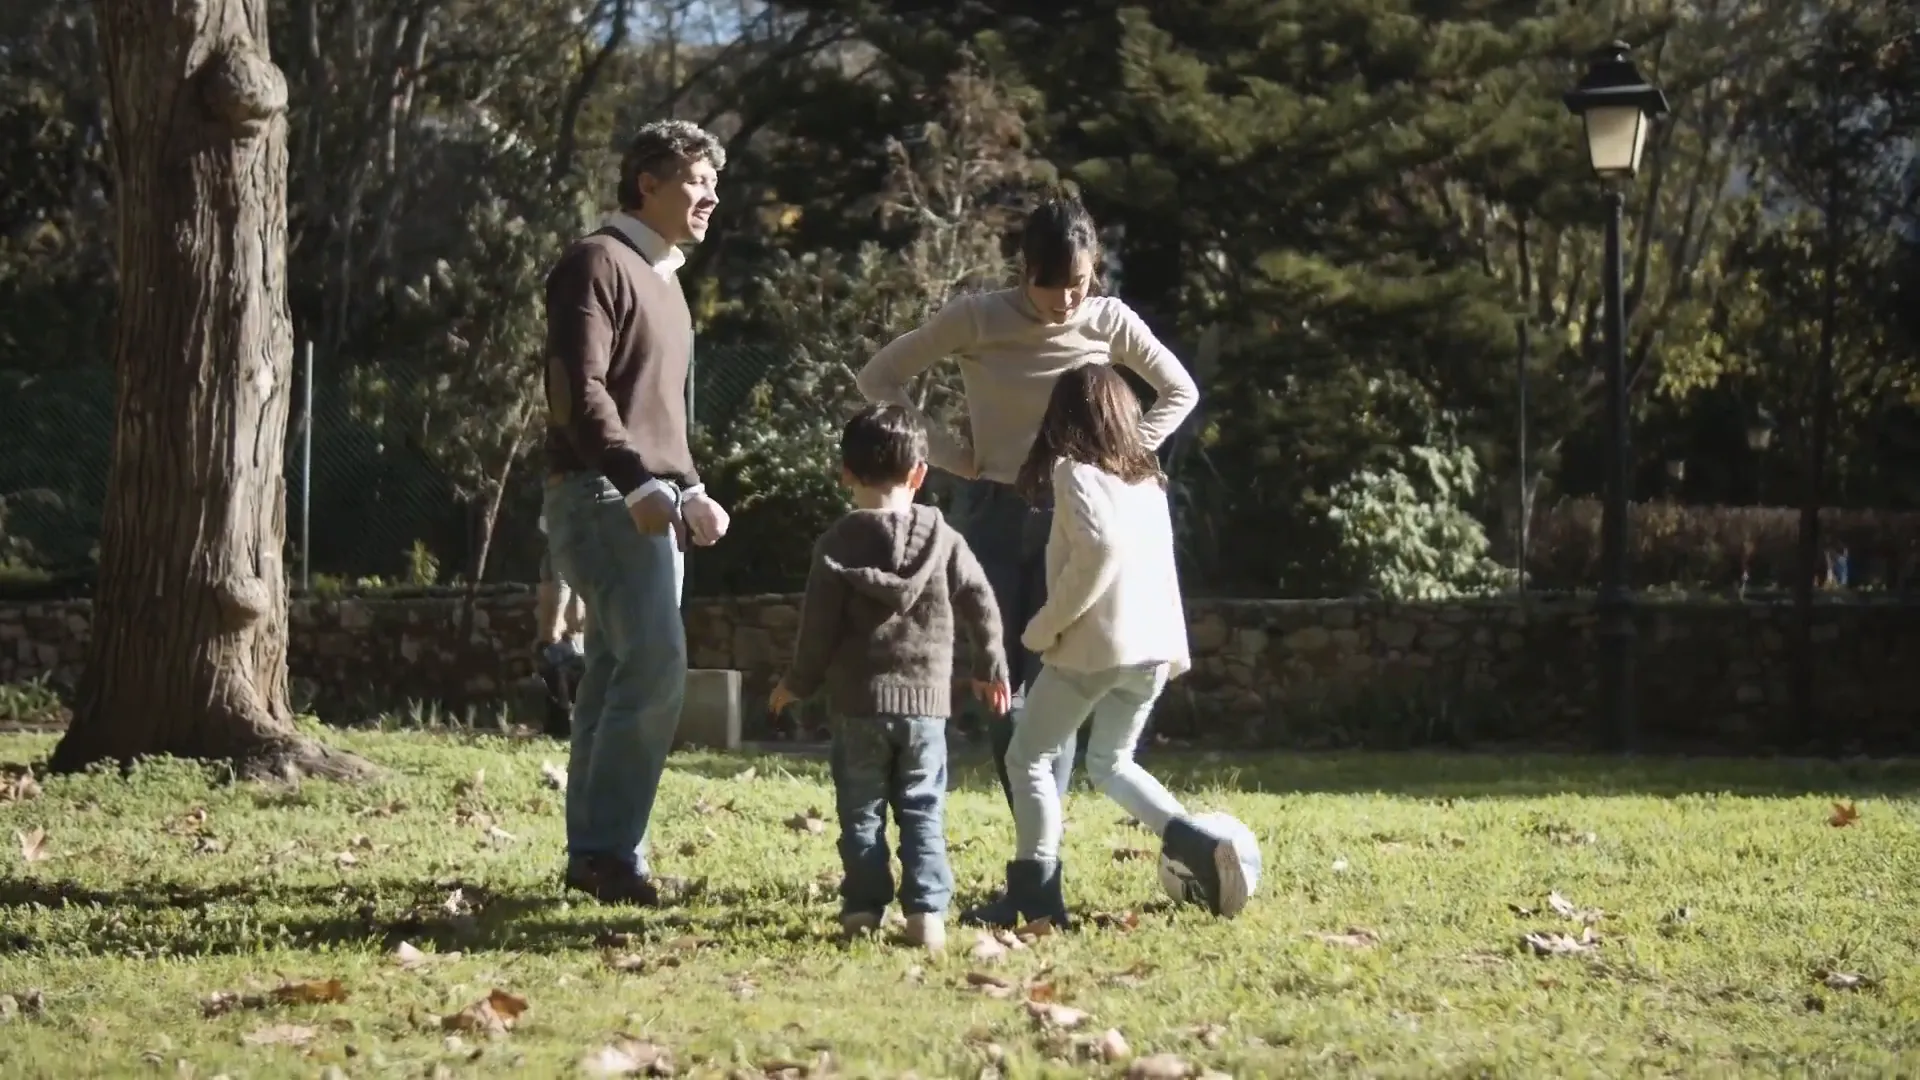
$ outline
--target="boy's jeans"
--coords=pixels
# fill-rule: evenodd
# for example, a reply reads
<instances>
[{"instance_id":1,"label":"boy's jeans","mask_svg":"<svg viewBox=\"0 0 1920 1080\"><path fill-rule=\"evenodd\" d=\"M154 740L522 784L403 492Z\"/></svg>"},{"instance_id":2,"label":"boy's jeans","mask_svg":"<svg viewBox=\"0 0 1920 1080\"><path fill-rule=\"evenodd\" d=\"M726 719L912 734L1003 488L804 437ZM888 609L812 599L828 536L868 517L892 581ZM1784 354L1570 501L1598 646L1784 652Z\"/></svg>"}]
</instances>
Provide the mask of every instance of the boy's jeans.
<instances>
[{"instance_id":1,"label":"boy's jeans","mask_svg":"<svg viewBox=\"0 0 1920 1080\"><path fill-rule=\"evenodd\" d=\"M896 897L885 830L889 805L898 828L902 877L897 895L904 914L945 913L951 897L952 881L944 833L944 808L947 785L946 718L877 716L838 718L831 746L831 764L841 831L839 844L844 873L841 888L843 914L881 913Z\"/></svg>"},{"instance_id":2,"label":"boy's jeans","mask_svg":"<svg viewBox=\"0 0 1920 1080\"><path fill-rule=\"evenodd\" d=\"M679 723L687 671L687 651L680 602L684 559L670 536L650 537L637 532L621 494L602 475L571 472L548 481L543 498L554 568L579 592L591 614L585 635L586 667L575 690L565 812L568 855L574 864L593 856L616 858L646 875L646 839L658 786Z\"/></svg>"},{"instance_id":3,"label":"boy's jeans","mask_svg":"<svg viewBox=\"0 0 1920 1080\"><path fill-rule=\"evenodd\" d=\"M1013 727L1042 665L1040 657L1023 647L1021 639L1027 624L1046 599L1045 554L1053 511L1035 508L1011 486L987 479L958 480L951 506L952 523L966 540L988 580L998 604L1012 692L1011 715L987 718L994 766L1011 806L1015 798L1004 761ZM1056 790L1063 799L1071 782L1075 731L1063 733L1063 753L1054 758Z\"/></svg>"},{"instance_id":4,"label":"boy's jeans","mask_svg":"<svg viewBox=\"0 0 1920 1080\"><path fill-rule=\"evenodd\" d=\"M1006 764L1013 789L1017 858L1050 860L1058 858L1062 829L1060 801L1053 782L1055 760L1064 741L1091 716L1086 762L1089 781L1159 837L1170 821L1186 813L1178 800L1134 761L1134 750L1166 680L1166 665L1156 664L1079 673L1049 665L1043 668L1029 693L1027 706L1015 726Z\"/></svg>"}]
</instances>

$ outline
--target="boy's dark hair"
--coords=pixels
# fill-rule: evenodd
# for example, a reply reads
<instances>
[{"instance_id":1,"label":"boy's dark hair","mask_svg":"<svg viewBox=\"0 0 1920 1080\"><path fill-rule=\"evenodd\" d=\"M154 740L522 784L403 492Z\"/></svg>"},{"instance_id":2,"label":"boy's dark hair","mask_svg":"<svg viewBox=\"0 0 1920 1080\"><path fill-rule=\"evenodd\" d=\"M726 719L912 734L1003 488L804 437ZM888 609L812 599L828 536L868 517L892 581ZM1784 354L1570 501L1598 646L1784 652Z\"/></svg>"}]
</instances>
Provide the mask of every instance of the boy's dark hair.
<instances>
[{"instance_id":1,"label":"boy's dark hair","mask_svg":"<svg viewBox=\"0 0 1920 1080\"><path fill-rule=\"evenodd\" d=\"M1044 201L1029 213L1022 232L1021 247L1025 278L1032 284L1045 288L1063 288L1073 283L1077 266L1083 256L1091 261L1097 275L1101 244L1093 220L1079 200L1068 197L1056 197Z\"/></svg>"},{"instance_id":2,"label":"boy's dark hair","mask_svg":"<svg viewBox=\"0 0 1920 1080\"><path fill-rule=\"evenodd\" d=\"M929 444L924 429L912 411L896 404L874 404L864 408L850 419L843 430L840 447L842 465L856 482L869 487L886 487L905 483L914 467L926 459Z\"/></svg>"},{"instance_id":3,"label":"boy's dark hair","mask_svg":"<svg viewBox=\"0 0 1920 1080\"><path fill-rule=\"evenodd\" d=\"M1157 458L1140 435L1141 410L1136 395L1120 373L1105 363L1084 363L1063 373L1056 382L1032 448L1017 477L1017 489L1034 504L1045 504L1051 492L1051 474L1056 461L1063 458L1095 467L1131 485L1151 478L1166 483Z\"/></svg>"},{"instance_id":4,"label":"boy's dark hair","mask_svg":"<svg viewBox=\"0 0 1920 1080\"><path fill-rule=\"evenodd\" d=\"M639 130L622 156L618 183L617 200L621 209L630 211L639 209L643 201L640 186L640 175L645 174L669 180L684 166L702 160L711 163L716 171L724 169L726 158L725 149L715 136L691 122L679 120L665 120L648 123Z\"/></svg>"}]
</instances>

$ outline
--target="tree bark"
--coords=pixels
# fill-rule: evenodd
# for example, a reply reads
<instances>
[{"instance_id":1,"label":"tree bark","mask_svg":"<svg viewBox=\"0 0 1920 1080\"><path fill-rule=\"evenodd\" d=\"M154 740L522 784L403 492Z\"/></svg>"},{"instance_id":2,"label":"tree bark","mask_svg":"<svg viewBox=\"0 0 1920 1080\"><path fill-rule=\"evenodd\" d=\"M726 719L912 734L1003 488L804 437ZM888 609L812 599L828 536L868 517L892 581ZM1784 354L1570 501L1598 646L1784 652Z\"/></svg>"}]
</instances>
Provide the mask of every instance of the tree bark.
<instances>
[{"instance_id":1,"label":"tree bark","mask_svg":"<svg viewBox=\"0 0 1920 1080\"><path fill-rule=\"evenodd\" d=\"M371 767L298 736L288 703L284 448L292 385L293 338L286 291L287 83L268 55L266 0L99 0L97 14L116 187L118 294L113 350L116 378L115 437L103 513L91 640L72 725L52 756L56 771L156 754L229 761L246 777L357 776Z\"/></svg>"}]
</instances>

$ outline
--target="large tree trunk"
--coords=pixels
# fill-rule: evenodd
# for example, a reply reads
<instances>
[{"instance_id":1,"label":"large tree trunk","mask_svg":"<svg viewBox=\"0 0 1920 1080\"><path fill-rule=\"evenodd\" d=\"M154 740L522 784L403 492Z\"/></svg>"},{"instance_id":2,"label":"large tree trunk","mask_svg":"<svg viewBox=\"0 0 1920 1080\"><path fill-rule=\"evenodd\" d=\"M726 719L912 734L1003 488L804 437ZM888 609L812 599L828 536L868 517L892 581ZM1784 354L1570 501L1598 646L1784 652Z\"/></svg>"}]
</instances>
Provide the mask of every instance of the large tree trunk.
<instances>
[{"instance_id":1,"label":"large tree trunk","mask_svg":"<svg viewBox=\"0 0 1920 1080\"><path fill-rule=\"evenodd\" d=\"M52 758L58 771L158 754L231 761L247 776L358 775L367 764L297 736L288 703L283 449L291 388L292 338L285 281L287 156L285 80L268 57L266 0L99 0L97 11L116 183L118 298L113 345L117 391L113 456L104 507L91 642L72 725Z\"/></svg>"}]
</instances>

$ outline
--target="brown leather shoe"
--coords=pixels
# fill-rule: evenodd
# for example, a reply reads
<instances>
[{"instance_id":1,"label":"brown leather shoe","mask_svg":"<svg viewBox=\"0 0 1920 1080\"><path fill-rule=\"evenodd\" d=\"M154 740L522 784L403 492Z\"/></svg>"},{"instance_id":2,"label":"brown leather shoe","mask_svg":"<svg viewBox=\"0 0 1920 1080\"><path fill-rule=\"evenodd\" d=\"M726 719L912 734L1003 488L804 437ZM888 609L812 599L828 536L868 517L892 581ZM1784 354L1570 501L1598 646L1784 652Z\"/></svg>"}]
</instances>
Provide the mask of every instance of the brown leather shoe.
<instances>
[{"instance_id":1,"label":"brown leather shoe","mask_svg":"<svg viewBox=\"0 0 1920 1080\"><path fill-rule=\"evenodd\" d=\"M603 903L656 908L660 902L658 889L650 879L638 873L633 867L618 860L602 857L590 857L579 864L569 865L563 880L567 887L586 893Z\"/></svg>"}]
</instances>

